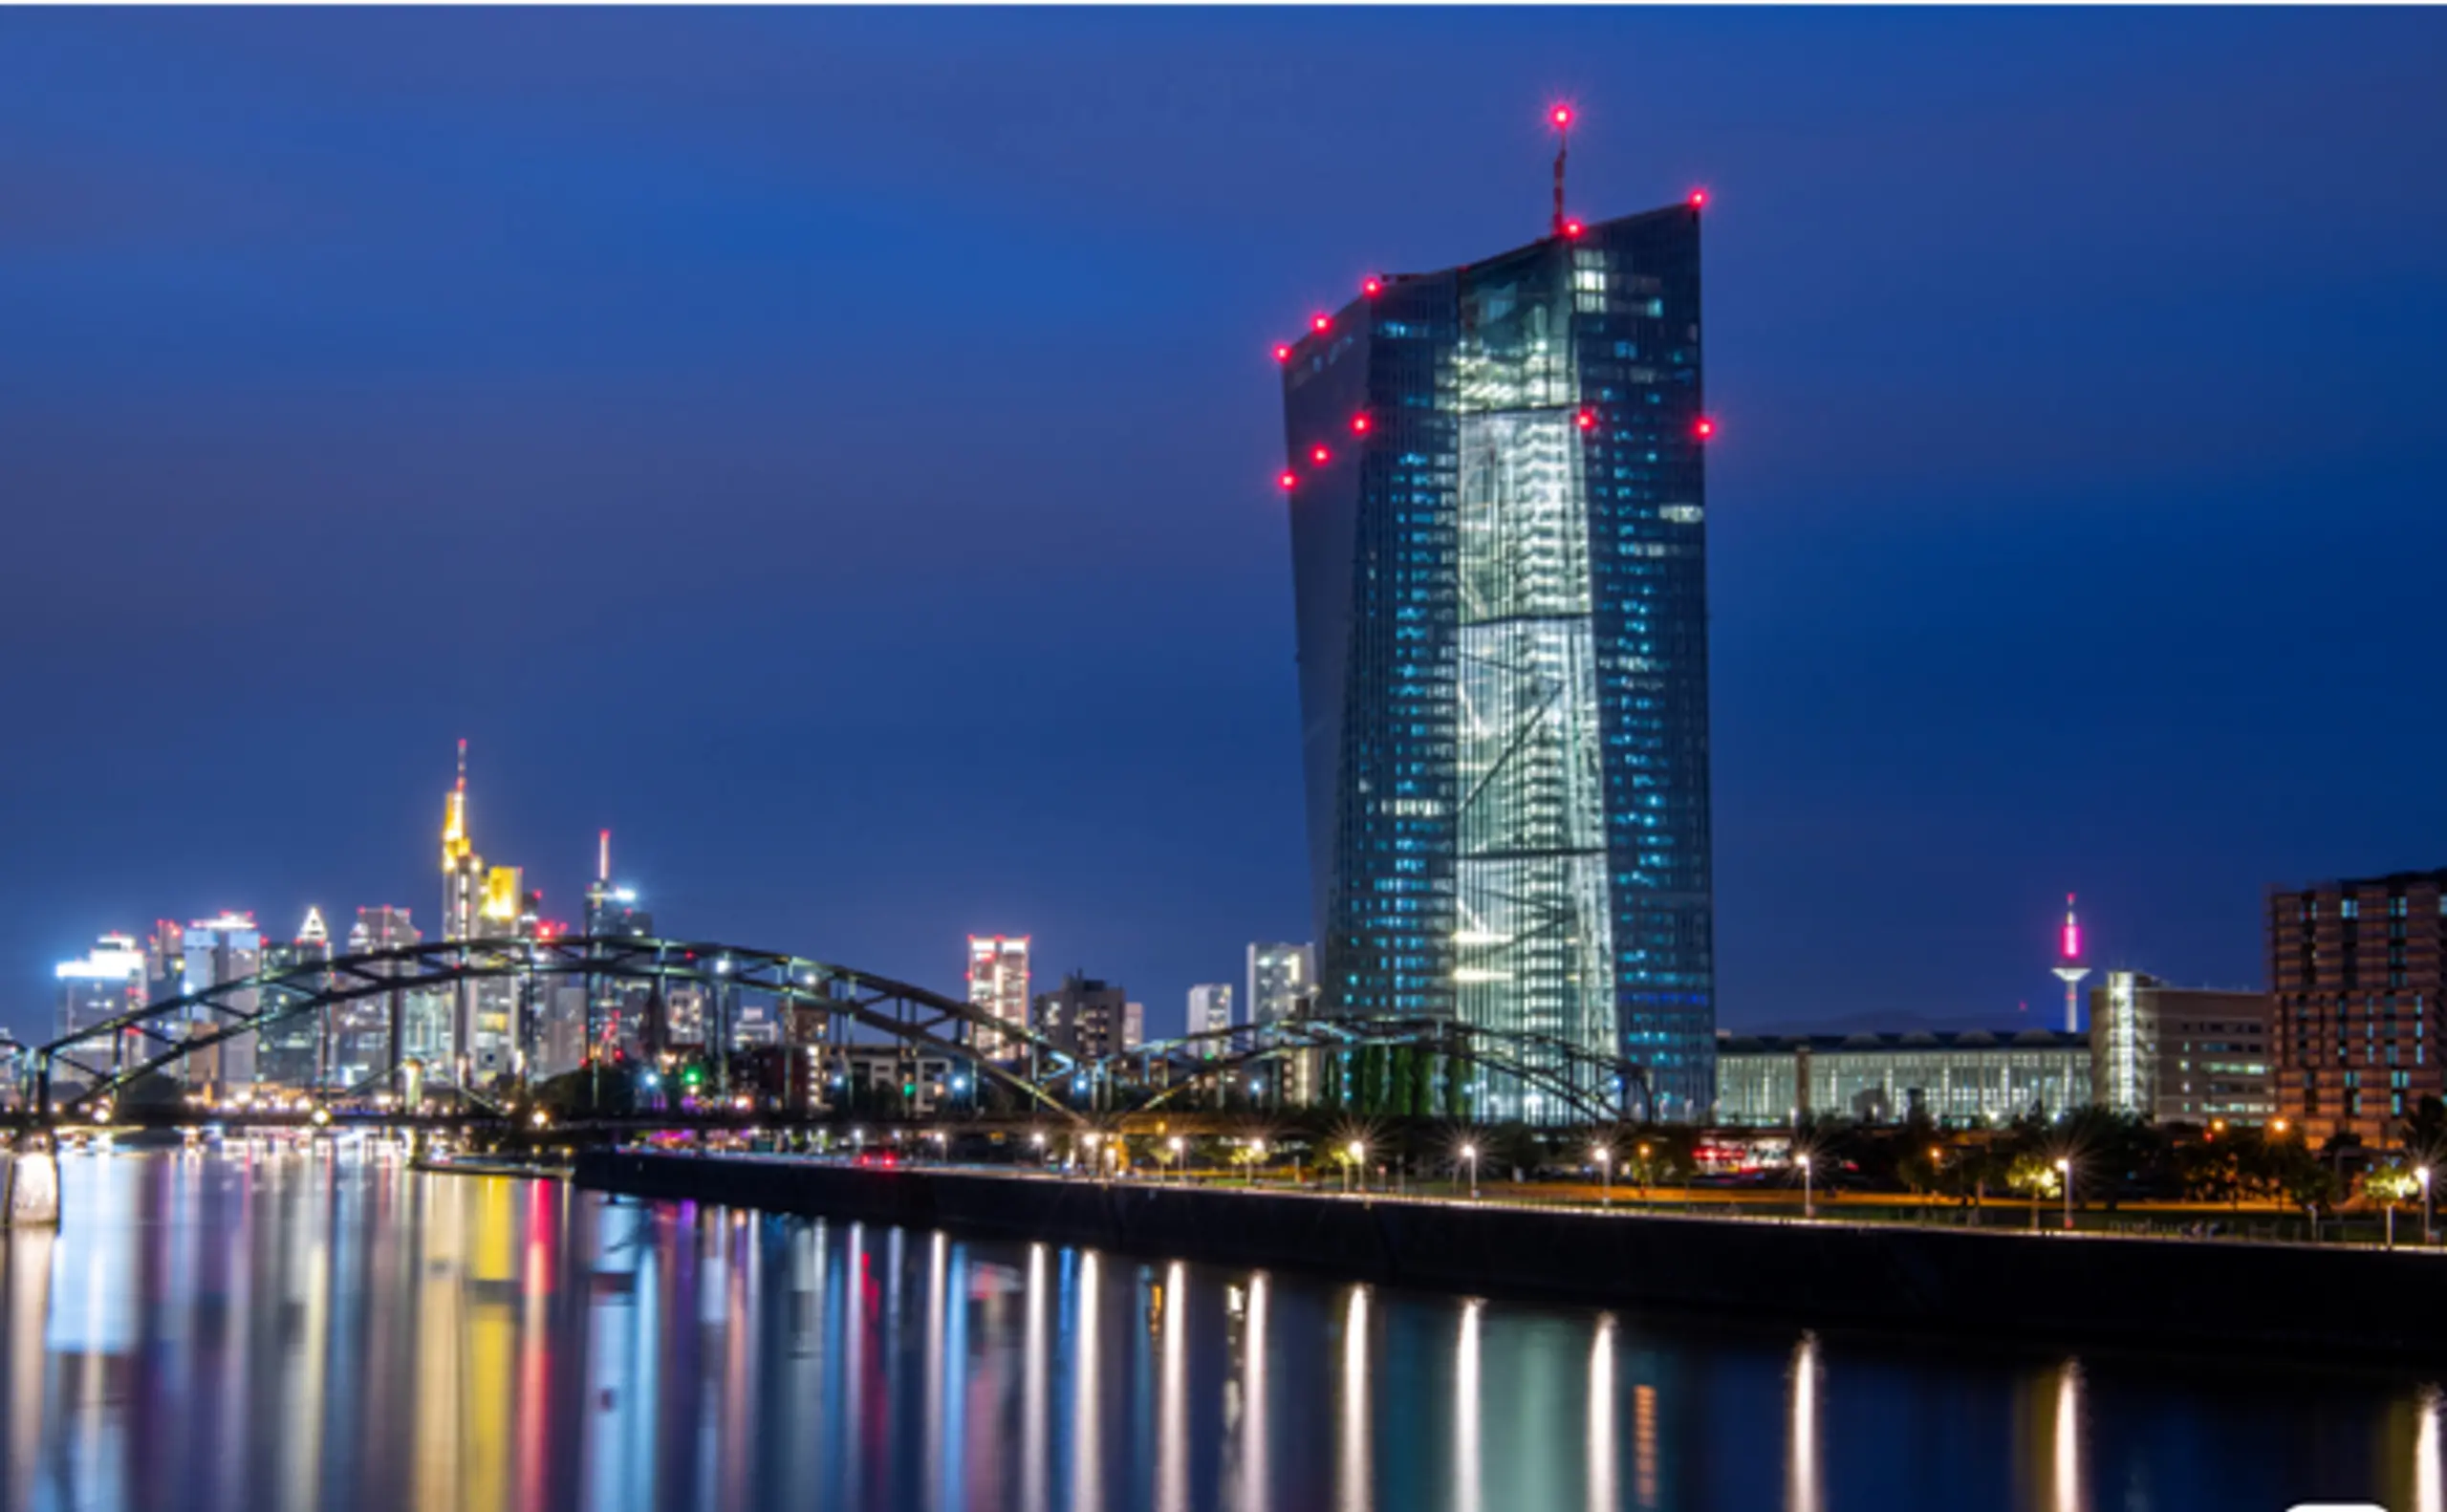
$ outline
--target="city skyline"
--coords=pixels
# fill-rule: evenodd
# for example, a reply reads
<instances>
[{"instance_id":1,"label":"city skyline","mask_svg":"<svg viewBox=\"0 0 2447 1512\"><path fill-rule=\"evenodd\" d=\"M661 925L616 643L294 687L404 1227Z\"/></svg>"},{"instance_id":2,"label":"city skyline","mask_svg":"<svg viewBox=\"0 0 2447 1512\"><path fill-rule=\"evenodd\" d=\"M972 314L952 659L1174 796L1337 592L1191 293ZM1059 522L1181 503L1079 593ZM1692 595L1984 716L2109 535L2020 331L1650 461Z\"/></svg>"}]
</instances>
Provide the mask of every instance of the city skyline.
<instances>
[{"instance_id":1,"label":"city skyline","mask_svg":"<svg viewBox=\"0 0 2447 1512\"><path fill-rule=\"evenodd\" d=\"M769 48L793 60L793 89L747 92L748 131L681 118L617 85L624 59L674 54L660 20L575 18L557 59L492 17L439 18L412 37L381 16L171 17L107 57L91 20L11 16L13 118L74 195L36 176L9 241L24 335L0 361L0 427L32 529L10 582L3 697L19 712L0 1018L31 1039L51 1013L52 964L156 918L405 904L430 931L434 749L465 733L485 771L484 846L525 864L550 916L575 918L595 833L610 824L661 918L949 985L964 932L1014 928L1168 1012L1248 940L1307 939L1288 580L1267 347L1370 269L1433 267L1541 230L1548 97L1579 102L1573 199L1605 215L1709 187L1715 728L1720 1021L1737 1027L1878 1015L2052 1021L2047 927L2078 890L2094 964L2210 986L2258 983L2262 888L2436 865L2447 810L2414 775L2312 785L2333 744L2282 691L2309 680L2344 699L2401 684L2418 637L2268 637L2265 601L2306 623L2364 624L2371 605L2422 601L2414 567L2440 545L2418 360L2447 322L2421 291L2444 238L2414 79L2441 48L2428 18L1942 16L1900 39L1871 16L1437 17L1397 44L1456 110L1396 122L1435 151L1375 164L1349 201L1286 195L1276 155L1380 140L1387 119L1307 92L1205 82L1167 111L1140 84L1187 54L1284 58L1374 32L1359 17L1126 18L1110 42L1137 70L1062 61L1065 17L983 19L970 38L1038 50L1083 113L978 148L976 102L935 81L891 102L849 76L918 39L918 18L713 18L678 55L725 76ZM877 257L888 230L963 205L1000 220L1045 309L1014 312L945 247ZM684 692L683 708L610 734L538 694L595 667ZM926 124L823 175L779 148L895 102ZM525 246L635 248L631 263L487 247L472 267L424 227L518 214ZM1573 46L1685 60L1640 90L1551 66ZM824 292L855 277L925 313L896 346ZM164 646L217 674L162 710L133 672ZM497 144L567 189L537 201L469 143ZM984 691L1010 713L982 750L949 713ZM336 95L321 59L378 58L379 88ZM2247 106L2275 76L2312 103L2287 125ZM986 389L958 401L922 378L958 353ZM227 110L227 63L262 73L255 116ZM470 112L448 141L414 129L434 97ZM211 261L234 238L282 302ZM586 134L615 98L637 121L617 141ZM2319 290L2321 322L2236 317L2294 305ZM1083 427L1029 391L1102 400ZM91 124L93 98L124 99L120 137ZM379 164L334 118L408 154ZM2107 101L2091 119L2050 114L2071 91ZM528 116L494 68L546 88ZM2416 748L2440 717L2406 710Z\"/></svg>"}]
</instances>

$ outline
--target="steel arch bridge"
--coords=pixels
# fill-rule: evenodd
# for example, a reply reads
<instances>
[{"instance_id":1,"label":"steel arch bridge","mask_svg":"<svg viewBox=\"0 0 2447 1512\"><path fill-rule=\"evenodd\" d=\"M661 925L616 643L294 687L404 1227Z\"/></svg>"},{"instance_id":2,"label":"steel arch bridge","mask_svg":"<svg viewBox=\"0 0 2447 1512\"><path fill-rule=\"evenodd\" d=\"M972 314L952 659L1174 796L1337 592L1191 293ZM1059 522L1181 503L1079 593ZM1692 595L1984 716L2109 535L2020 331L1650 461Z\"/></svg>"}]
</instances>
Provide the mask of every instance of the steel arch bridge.
<instances>
[{"instance_id":1,"label":"steel arch bridge","mask_svg":"<svg viewBox=\"0 0 2447 1512\"><path fill-rule=\"evenodd\" d=\"M356 954L269 970L131 1010L42 1045L28 1059L29 1099L44 1117L79 1112L144 1077L223 1045L351 1004L389 999L388 1067L372 1081L391 1080L403 1066L401 1003L489 983L533 983L569 979L703 987L715 1010L708 1037L728 1043L727 1005L745 995L818 1015L820 1038L788 1034L786 1044L850 1048L854 1030L965 1063L982 1081L1006 1089L1022 1107L1075 1123L1087 1120L1072 1102L1084 1090L1090 1103L1134 1069L1137 1110L1159 1108L1185 1091L1272 1063L1381 1048L1413 1049L1479 1076L1506 1077L1591 1121L1620 1120L1636 1095L1643 1116L1653 1112L1643 1068L1549 1036L1495 1030L1440 1018L1299 1019L1191 1034L1097 1057L1081 1057L1039 1033L911 983L807 958L720 943L634 937L442 941ZM77 1085L63 1098L62 1079Z\"/></svg>"},{"instance_id":2,"label":"steel arch bridge","mask_svg":"<svg viewBox=\"0 0 2447 1512\"><path fill-rule=\"evenodd\" d=\"M148 1075L227 1043L352 1003L459 992L466 983L581 980L701 985L717 1008L718 1034L728 1039L721 1005L744 994L823 1014L828 1036L852 1026L881 1034L885 1040L959 1058L1024 1101L1062 1117L1078 1118L1034 1081L978 1052L970 1038L982 1033L1032 1053L1038 1064L1067 1069L1077 1059L1034 1033L964 1003L889 978L795 956L714 943L633 937L442 941L357 954L271 970L150 1004L47 1043L28 1057L33 1103L45 1115L79 1110ZM393 1013L387 1079L402 1065L397 1012ZM56 1096L63 1072L82 1085L64 1100Z\"/></svg>"},{"instance_id":3,"label":"steel arch bridge","mask_svg":"<svg viewBox=\"0 0 2447 1512\"><path fill-rule=\"evenodd\" d=\"M1367 1048L1398 1048L1419 1052L1449 1067L1466 1068L1476 1081L1447 1089L1483 1097L1486 1076L1507 1078L1592 1122L1626 1121L1635 1099L1642 1120L1655 1116L1645 1068L1625 1058L1600 1054L1557 1037L1533 1032L1502 1030L1439 1017L1324 1018L1296 1019L1201 1032L1121 1050L1039 1080L1039 1088L1059 1094L1062 1076L1077 1088L1084 1079L1111 1079L1115 1071L1137 1069L1138 1084L1151 1093L1136 1110L1150 1111L1201 1087L1212 1088L1252 1069L1299 1057L1332 1057Z\"/></svg>"}]
</instances>

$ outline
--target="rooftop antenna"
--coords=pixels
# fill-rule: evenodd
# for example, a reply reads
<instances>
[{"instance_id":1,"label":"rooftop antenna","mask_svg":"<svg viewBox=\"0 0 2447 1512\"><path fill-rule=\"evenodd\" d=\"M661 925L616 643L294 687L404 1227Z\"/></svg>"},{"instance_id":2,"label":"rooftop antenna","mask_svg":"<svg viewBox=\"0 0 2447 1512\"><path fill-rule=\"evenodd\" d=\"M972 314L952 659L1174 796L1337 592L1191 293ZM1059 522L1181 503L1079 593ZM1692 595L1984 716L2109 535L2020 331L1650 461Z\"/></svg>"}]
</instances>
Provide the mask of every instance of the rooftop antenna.
<instances>
[{"instance_id":1,"label":"rooftop antenna","mask_svg":"<svg viewBox=\"0 0 2447 1512\"><path fill-rule=\"evenodd\" d=\"M1574 114L1568 104L1557 103L1549 111L1549 119L1557 133L1558 149L1554 162L1552 234L1559 237L1566 234L1565 183L1569 132Z\"/></svg>"},{"instance_id":2,"label":"rooftop antenna","mask_svg":"<svg viewBox=\"0 0 2447 1512\"><path fill-rule=\"evenodd\" d=\"M599 832L598 853L598 881L607 884L609 879L609 850L610 831L606 829Z\"/></svg>"},{"instance_id":3,"label":"rooftop antenna","mask_svg":"<svg viewBox=\"0 0 2447 1512\"><path fill-rule=\"evenodd\" d=\"M464 792L466 783L466 765L467 745L466 738L462 737L457 742L457 786Z\"/></svg>"}]
</instances>

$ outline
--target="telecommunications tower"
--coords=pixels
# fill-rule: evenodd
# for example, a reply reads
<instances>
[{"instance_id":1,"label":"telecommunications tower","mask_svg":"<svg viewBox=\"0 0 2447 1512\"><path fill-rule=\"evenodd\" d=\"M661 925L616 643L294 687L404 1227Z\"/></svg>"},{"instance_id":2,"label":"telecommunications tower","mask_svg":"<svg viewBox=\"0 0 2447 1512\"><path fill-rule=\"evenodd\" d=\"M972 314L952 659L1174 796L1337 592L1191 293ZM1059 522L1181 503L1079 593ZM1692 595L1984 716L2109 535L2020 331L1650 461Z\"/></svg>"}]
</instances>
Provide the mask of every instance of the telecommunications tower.
<instances>
[{"instance_id":1,"label":"telecommunications tower","mask_svg":"<svg viewBox=\"0 0 2447 1512\"><path fill-rule=\"evenodd\" d=\"M2060 957L2052 972L2066 983L2065 1029L2068 1034L2079 1032L2078 1003L2078 985L2090 973L2090 968L2084 962L2080 927L2076 918L2074 895L2068 893L2066 913L2060 939Z\"/></svg>"}]
</instances>

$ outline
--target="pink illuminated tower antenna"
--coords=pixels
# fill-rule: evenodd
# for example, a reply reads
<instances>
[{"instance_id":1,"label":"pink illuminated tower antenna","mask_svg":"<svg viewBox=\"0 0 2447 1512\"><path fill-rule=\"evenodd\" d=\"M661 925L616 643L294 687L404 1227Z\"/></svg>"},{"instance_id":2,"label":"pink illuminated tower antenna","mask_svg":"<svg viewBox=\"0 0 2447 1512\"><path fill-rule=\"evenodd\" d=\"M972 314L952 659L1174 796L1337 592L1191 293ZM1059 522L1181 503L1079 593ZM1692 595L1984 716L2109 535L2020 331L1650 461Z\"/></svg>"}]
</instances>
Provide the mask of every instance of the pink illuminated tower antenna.
<instances>
[{"instance_id":1,"label":"pink illuminated tower antenna","mask_svg":"<svg viewBox=\"0 0 2447 1512\"><path fill-rule=\"evenodd\" d=\"M598 882L608 886L609 878L609 850L610 831L606 829L599 832L598 848Z\"/></svg>"},{"instance_id":2,"label":"pink illuminated tower antenna","mask_svg":"<svg viewBox=\"0 0 2447 1512\"><path fill-rule=\"evenodd\" d=\"M1557 132L1558 148L1553 170L1553 210L1551 234L1560 237L1567 233L1567 219L1565 207L1565 184L1569 131L1574 115L1570 105L1558 103L1549 110L1549 120Z\"/></svg>"},{"instance_id":3,"label":"pink illuminated tower antenna","mask_svg":"<svg viewBox=\"0 0 2447 1512\"><path fill-rule=\"evenodd\" d=\"M2090 968L2084 962L2081 934L2075 909L2075 896L2068 893L2066 913L2060 939L2060 958L2052 972L2066 983L2066 1009L2065 1029L2068 1034L2079 1032L2078 1001L2078 985L2090 973Z\"/></svg>"}]
</instances>

